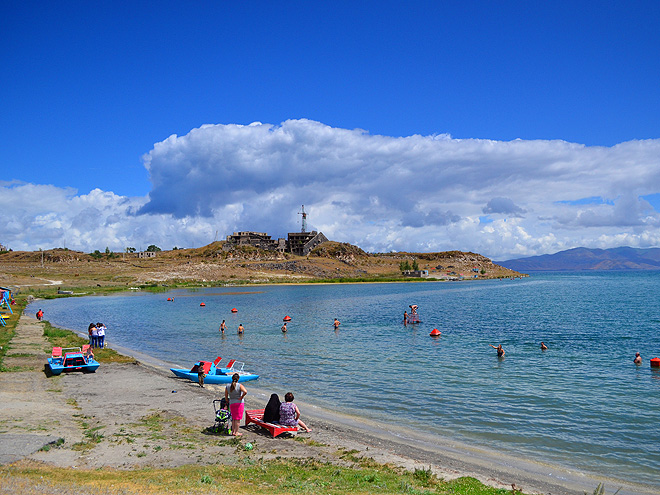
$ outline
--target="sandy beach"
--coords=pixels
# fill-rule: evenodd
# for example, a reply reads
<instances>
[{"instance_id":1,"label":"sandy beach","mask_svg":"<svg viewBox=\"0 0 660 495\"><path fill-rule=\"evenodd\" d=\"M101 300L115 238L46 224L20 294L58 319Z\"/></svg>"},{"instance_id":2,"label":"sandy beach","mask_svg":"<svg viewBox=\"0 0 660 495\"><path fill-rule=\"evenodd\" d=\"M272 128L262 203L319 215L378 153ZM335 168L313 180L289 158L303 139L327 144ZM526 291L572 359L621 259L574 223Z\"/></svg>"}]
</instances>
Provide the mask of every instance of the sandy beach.
<instances>
[{"instance_id":1,"label":"sandy beach","mask_svg":"<svg viewBox=\"0 0 660 495\"><path fill-rule=\"evenodd\" d=\"M0 373L0 459L2 463L35 463L75 469L158 467L174 467L189 464L236 463L244 454L226 443L226 438L209 432L214 420L212 400L223 396L224 387L211 385L201 388L196 383L176 378L169 370L170 364L121 347L114 349L136 359L135 364L103 364L95 374L75 373L49 378L42 372L48 345L43 336L42 324L25 314L20 320L12 346L12 354L5 358L5 367L19 366L33 370ZM526 461L428 436L422 431L406 429L404 414L396 414L396 423L384 425L322 409L297 397L296 401L312 433L299 433L299 442L287 436L272 438L258 426L242 427L242 441L255 445L251 455L265 459L293 457L345 464L346 460L335 454L339 451L357 451L356 455L411 469L429 469L445 480L470 475L491 486L510 489L512 485L526 493L563 494L591 493L601 481L613 491L622 484L612 480L591 477L575 471ZM261 390L256 382L249 382L246 409L263 408L270 393L284 394L288 390ZM0 481L1 494L15 490L17 481L4 476ZM620 494L649 493L637 486L622 486ZM53 448L41 449L51 443Z\"/></svg>"}]
</instances>

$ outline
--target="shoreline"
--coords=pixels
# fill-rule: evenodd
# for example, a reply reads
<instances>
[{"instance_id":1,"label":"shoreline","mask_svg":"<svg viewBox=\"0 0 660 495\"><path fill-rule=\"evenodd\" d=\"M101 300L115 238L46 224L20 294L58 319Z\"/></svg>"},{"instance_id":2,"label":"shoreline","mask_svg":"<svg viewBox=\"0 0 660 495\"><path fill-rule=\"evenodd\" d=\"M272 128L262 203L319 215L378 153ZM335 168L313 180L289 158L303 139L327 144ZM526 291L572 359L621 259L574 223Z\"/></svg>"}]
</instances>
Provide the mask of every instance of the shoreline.
<instances>
[{"instance_id":1,"label":"shoreline","mask_svg":"<svg viewBox=\"0 0 660 495\"><path fill-rule=\"evenodd\" d=\"M450 439L407 428L403 417L395 423L386 425L373 420L330 410L313 403L296 400L305 421L316 431L319 427L336 435L338 444L371 452L377 462L394 463L410 469L430 467L439 477L449 480L465 476L473 477L490 486L509 489L513 485L527 493L568 494L579 494L590 493L601 483L615 490L620 487L619 495L640 495L657 493L650 487L631 483L604 476L596 476L555 464L528 460ZM181 365L167 362L153 356L121 346L114 345L113 349L120 353L134 358L142 365L166 377L171 377L188 385L188 381L174 377L169 369ZM258 398L258 404L249 407L263 408L272 392L255 386L255 382L249 382L246 386L249 393L246 401L251 404ZM212 392L223 391L223 386L206 385L205 389Z\"/></svg>"}]
</instances>

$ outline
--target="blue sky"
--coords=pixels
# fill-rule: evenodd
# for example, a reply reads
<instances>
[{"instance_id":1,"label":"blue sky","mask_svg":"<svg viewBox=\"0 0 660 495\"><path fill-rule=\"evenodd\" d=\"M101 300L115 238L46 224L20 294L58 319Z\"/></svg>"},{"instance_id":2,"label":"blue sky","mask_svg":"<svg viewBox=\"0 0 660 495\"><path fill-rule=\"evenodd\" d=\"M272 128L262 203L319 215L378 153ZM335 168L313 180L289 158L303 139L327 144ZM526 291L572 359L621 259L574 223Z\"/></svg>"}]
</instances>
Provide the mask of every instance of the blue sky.
<instances>
[{"instance_id":1,"label":"blue sky","mask_svg":"<svg viewBox=\"0 0 660 495\"><path fill-rule=\"evenodd\" d=\"M0 219L0 243L19 250L66 246L86 250L157 244L164 248L201 246L236 229L267 230L277 236L296 229L298 205L307 204L312 224L337 240L356 243L370 251L469 249L496 258L541 254L580 245L610 247L622 243L644 247L659 245L658 221L660 110L660 2L163 2L4 2L0 6L0 171L1 203L15 212ZM380 196L389 188L374 178L390 177L399 188L389 192L404 202ZM285 137L271 141L248 124L256 122ZM216 132L189 133L208 125ZM571 172L557 176L567 163ZM463 200L450 197L459 190Z\"/></svg>"}]
</instances>

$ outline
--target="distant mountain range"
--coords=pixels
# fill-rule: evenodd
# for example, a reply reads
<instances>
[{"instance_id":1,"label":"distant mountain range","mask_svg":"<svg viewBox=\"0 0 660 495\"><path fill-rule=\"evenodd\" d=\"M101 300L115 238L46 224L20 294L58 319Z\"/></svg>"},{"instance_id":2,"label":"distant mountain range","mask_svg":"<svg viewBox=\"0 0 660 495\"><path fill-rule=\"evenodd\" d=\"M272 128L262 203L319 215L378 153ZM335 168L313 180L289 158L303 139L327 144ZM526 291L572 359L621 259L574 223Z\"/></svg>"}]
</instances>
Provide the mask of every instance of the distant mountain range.
<instances>
[{"instance_id":1,"label":"distant mountain range","mask_svg":"<svg viewBox=\"0 0 660 495\"><path fill-rule=\"evenodd\" d=\"M515 259L495 263L507 268L524 273L535 271L568 271L591 270L660 270L660 248L641 249L628 247L618 247L620 248L600 249L576 248L559 252L554 254Z\"/></svg>"}]
</instances>

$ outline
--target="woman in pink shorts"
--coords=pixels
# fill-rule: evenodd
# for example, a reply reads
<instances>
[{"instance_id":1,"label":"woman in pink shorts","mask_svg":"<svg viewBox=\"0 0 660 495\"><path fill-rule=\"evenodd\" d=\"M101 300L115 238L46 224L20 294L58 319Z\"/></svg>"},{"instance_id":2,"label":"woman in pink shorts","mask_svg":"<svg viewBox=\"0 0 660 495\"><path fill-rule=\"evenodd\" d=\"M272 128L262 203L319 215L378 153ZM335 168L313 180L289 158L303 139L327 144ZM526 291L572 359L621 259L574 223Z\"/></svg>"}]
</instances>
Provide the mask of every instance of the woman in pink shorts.
<instances>
[{"instance_id":1,"label":"woman in pink shorts","mask_svg":"<svg viewBox=\"0 0 660 495\"><path fill-rule=\"evenodd\" d=\"M240 376L237 372L232 377L232 383L226 385L225 392L225 398L229 405L232 418L232 436L238 436L243 435L239 431L240 422L244 413L244 397L247 395L247 391L242 384L238 383Z\"/></svg>"}]
</instances>

